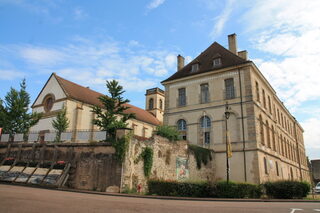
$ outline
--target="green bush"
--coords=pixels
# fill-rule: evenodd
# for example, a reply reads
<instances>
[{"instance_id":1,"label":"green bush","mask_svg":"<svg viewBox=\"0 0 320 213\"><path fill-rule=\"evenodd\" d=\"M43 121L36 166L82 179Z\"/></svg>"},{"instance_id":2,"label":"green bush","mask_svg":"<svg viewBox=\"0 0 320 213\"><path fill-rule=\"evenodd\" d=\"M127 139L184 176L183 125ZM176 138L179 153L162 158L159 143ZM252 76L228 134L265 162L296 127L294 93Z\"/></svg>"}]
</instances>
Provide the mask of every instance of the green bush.
<instances>
[{"instance_id":1,"label":"green bush","mask_svg":"<svg viewBox=\"0 0 320 213\"><path fill-rule=\"evenodd\" d=\"M158 135L166 138L170 140L171 141L176 141L181 139L180 136L180 134L178 130L175 127L163 125L161 126L157 126L156 133L156 135Z\"/></svg>"},{"instance_id":2,"label":"green bush","mask_svg":"<svg viewBox=\"0 0 320 213\"><path fill-rule=\"evenodd\" d=\"M310 191L310 187L309 183L304 182L292 181L279 181L275 182L267 182L263 185L266 191L267 196L271 198L288 199L298 198L302 198L307 196L309 191Z\"/></svg>"},{"instance_id":3,"label":"green bush","mask_svg":"<svg viewBox=\"0 0 320 213\"><path fill-rule=\"evenodd\" d=\"M226 181L220 181L222 182L218 182L213 185L213 193L214 197L221 198L260 198L262 194L262 187L259 185L252 184L246 183L239 183L231 182L227 183Z\"/></svg>"},{"instance_id":4,"label":"green bush","mask_svg":"<svg viewBox=\"0 0 320 213\"><path fill-rule=\"evenodd\" d=\"M149 194L154 194L162 196L171 196L192 197L209 197L210 189L209 184L205 182L179 182L175 181L153 180L149 180L148 183Z\"/></svg>"},{"instance_id":5,"label":"green bush","mask_svg":"<svg viewBox=\"0 0 320 213\"><path fill-rule=\"evenodd\" d=\"M252 184L244 183L240 183L228 182L224 181L210 184L206 182L181 182L173 181L153 180L149 180L148 183L149 194L156 194L162 196L171 196L194 197L205 197L228 198L260 198L262 194L262 190L261 186Z\"/></svg>"},{"instance_id":6,"label":"green bush","mask_svg":"<svg viewBox=\"0 0 320 213\"><path fill-rule=\"evenodd\" d=\"M211 161L212 159L212 154L211 156L212 150L207 149L196 145L189 144L188 147L189 151L194 154L196 161L198 170L199 169L201 169L201 164L207 165L208 161Z\"/></svg>"}]
</instances>

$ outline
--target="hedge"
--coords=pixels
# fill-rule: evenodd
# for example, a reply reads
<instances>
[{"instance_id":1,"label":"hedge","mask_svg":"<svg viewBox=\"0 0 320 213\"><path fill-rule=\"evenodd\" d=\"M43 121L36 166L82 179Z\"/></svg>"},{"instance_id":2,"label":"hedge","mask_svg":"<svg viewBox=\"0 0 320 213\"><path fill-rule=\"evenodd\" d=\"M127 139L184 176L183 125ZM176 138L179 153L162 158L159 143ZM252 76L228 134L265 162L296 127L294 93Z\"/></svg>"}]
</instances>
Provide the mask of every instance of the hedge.
<instances>
[{"instance_id":1,"label":"hedge","mask_svg":"<svg viewBox=\"0 0 320 213\"><path fill-rule=\"evenodd\" d=\"M298 198L302 198L307 196L310 190L310 184L306 182L290 181L278 181L274 182L267 182L263 185L266 191L267 196L270 198L289 199Z\"/></svg>"},{"instance_id":2,"label":"hedge","mask_svg":"<svg viewBox=\"0 0 320 213\"><path fill-rule=\"evenodd\" d=\"M228 198L260 198L262 194L262 187L258 185L251 184L245 183L239 183L229 182L223 181L214 183L200 182L181 182L173 181L153 180L149 180L148 183L149 194L154 194L162 196L170 196L193 197L205 197Z\"/></svg>"}]
</instances>

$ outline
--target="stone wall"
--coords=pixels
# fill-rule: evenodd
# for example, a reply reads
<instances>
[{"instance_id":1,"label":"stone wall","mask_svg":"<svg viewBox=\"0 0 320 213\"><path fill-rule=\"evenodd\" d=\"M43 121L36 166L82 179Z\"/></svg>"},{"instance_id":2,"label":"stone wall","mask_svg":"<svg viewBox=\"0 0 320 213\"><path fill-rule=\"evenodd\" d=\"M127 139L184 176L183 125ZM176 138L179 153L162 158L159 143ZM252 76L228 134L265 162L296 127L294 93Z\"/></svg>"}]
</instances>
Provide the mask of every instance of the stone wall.
<instances>
[{"instance_id":1,"label":"stone wall","mask_svg":"<svg viewBox=\"0 0 320 213\"><path fill-rule=\"evenodd\" d=\"M69 174L69 178L66 184L66 187L88 190L106 191L108 187L119 190L121 175L121 166L114 157L114 149L110 143L82 144L69 143L61 144L16 144L0 144L0 162L6 158L11 157L18 161L44 163L49 162L64 161L71 164L71 168Z\"/></svg>"},{"instance_id":2,"label":"stone wall","mask_svg":"<svg viewBox=\"0 0 320 213\"><path fill-rule=\"evenodd\" d=\"M145 147L150 147L153 151L153 164L151 172L150 179L176 180L187 181L212 181L215 179L214 164L214 156L212 152L212 160L206 165L202 165L201 170L197 169L195 158L193 154L189 153L187 142L183 141L172 142L160 136L155 136L147 140L143 140L136 138L132 138L129 145L129 150L124 165L123 169L122 190L131 189L137 189L139 184L144 192L145 192L148 178L145 176L143 168L144 163L142 159L138 162L136 162Z\"/></svg>"}]
</instances>

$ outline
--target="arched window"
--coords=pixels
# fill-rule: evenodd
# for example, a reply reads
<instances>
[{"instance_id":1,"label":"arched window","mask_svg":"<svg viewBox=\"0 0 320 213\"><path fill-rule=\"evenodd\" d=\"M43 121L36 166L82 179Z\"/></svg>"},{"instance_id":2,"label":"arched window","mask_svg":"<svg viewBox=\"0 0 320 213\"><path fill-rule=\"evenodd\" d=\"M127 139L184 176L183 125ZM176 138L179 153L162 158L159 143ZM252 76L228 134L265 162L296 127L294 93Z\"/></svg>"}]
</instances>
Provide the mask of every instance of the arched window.
<instances>
[{"instance_id":1,"label":"arched window","mask_svg":"<svg viewBox=\"0 0 320 213\"><path fill-rule=\"evenodd\" d=\"M159 107L162 111L163 109L163 102L161 98L159 101Z\"/></svg>"},{"instance_id":2,"label":"arched window","mask_svg":"<svg viewBox=\"0 0 320 213\"><path fill-rule=\"evenodd\" d=\"M207 116L203 116L204 117L201 117L200 121L202 129L203 128L207 128L211 127L211 119Z\"/></svg>"},{"instance_id":3,"label":"arched window","mask_svg":"<svg viewBox=\"0 0 320 213\"><path fill-rule=\"evenodd\" d=\"M186 132L187 128L187 124L185 120L183 119L181 119L177 121L177 128L180 133L181 138L184 140L188 139L187 138L187 134Z\"/></svg>"},{"instance_id":4,"label":"arched window","mask_svg":"<svg viewBox=\"0 0 320 213\"><path fill-rule=\"evenodd\" d=\"M204 145L205 144L210 144L211 139L210 130L211 124L211 120L208 116L204 116L202 117L201 117L200 121L200 125L202 129L201 133L202 135Z\"/></svg>"},{"instance_id":5,"label":"arched window","mask_svg":"<svg viewBox=\"0 0 320 213\"><path fill-rule=\"evenodd\" d=\"M262 117L260 114L259 118L260 126L260 132L261 142L264 146L265 143L264 138L264 130Z\"/></svg>"},{"instance_id":6,"label":"arched window","mask_svg":"<svg viewBox=\"0 0 320 213\"><path fill-rule=\"evenodd\" d=\"M179 121L178 119L177 126L179 131L185 131L186 129L186 121L184 119L180 119Z\"/></svg>"},{"instance_id":7,"label":"arched window","mask_svg":"<svg viewBox=\"0 0 320 213\"><path fill-rule=\"evenodd\" d=\"M269 124L267 120L266 123L266 127L267 141L267 145L270 149L271 148L270 133Z\"/></svg>"},{"instance_id":8,"label":"arched window","mask_svg":"<svg viewBox=\"0 0 320 213\"><path fill-rule=\"evenodd\" d=\"M150 98L149 101L149 110L152 110L154 107L154 102L153 98Z\"/></svg>"}]
</instances>

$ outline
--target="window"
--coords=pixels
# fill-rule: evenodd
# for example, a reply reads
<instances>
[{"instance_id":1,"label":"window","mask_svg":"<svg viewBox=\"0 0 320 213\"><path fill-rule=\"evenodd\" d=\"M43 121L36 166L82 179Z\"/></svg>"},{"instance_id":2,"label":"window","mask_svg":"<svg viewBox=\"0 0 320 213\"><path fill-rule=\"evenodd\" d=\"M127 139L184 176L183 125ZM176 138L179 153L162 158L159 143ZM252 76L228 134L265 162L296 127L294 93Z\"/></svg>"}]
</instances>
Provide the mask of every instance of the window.
<instances>
[{"instance_id":1,"label":"window","mask_svg":"<svg viewBox=\"0 0 320 213\"><path fill-rule=\"evenodd\" d=\"M260 132L261 142L264 146L265 143L264 138L264 130L262 117L260 114L259 118L260 126Z\"/></svg>"},{"instance_id":2,"label":"window","mask_svg":"<svg viewBox=\"0 0 320 213\"><path fill-rule=\"evenodd\" d=\"M159 101L159 106L162 111L163 109L163 102L161 98Z\"/></svg>"},{"instance_id":3,"label":"window","mask_svg":"<svg viewBox=\"0 0 320 213\"><path fill-rule=\"evenodd\" d=\"M268 174L267 161L267 160L264 156L264 166L265 174Z\"/></svg>"},{"instance_id":4,"label":"window","mask_svg":"<svg viewBox=\"0 0 320 213\"><path fill-rule=\"evenodd\" d=\"M200 85L201 91L201 103L208 103L209 101L209 86L206 82L206 84L202 84Z\"/></svg>"},{"instance_id":5,"label":"window","mask_svg":"<svg viewBox=\"0 0 320 213\"><path fill-rule=\"evenodd\" d=\"M272 124L272 138L273 146L273 150L276 151L276 140L274 127Z\"/></svg>"},{"instance_id":6,"label":"window","mask_svg":"<svg viewBox=\"0 0 320 213\"><path fill-rule=\"evenodd\" d=\"M279 169L278 162L274 163L276 164L276 173L278 177L279 175Z\"/></svg>"},{"instance_id":7,"label":"window","mask_svg":"<svg viewBox=\"0 0 320 213\"><path fill-rule=\"evenodd\" d=\"M269 124L267 120L266 123L266 128L267 140L267 144L268 148L271 148L270 133Z\"/></svg>"},{"instance_id":8,"label":"window","mask_svg":"<svg viewBox=\"0 0 320 213\"><path fill-rule=\"evenodd\" d=\"M262 93L263 103L263 107L266 108L266 100L265 93L264 89L262 89Z\"/></svg>"},{"instance_id":9,"label":"window","mask_svg":"<svg viewBox=\"0 0 320 213\"><path fill-rule=\"evenodd\" d=\"M192 64L191 72L197 72L199 68L199 64L197 62L196 64Z\"/></svg>"},{"instance_id":10,"label":"window","mask_svg":"<svg viewBox=\"0 0 320 213\"><path fill-rule=\"evenodd\" d=\"M152 110L154 107L154 102L153 98L150 98L149 101L149 110Z\"/></svg>"},{"instance_id":11,"label":"window","mask_svg":"<svg viewBox=\"0 0 320 213\"><path fill-rule=\"evenodd\" d=\"M210 132L204 132L204 144L210 144Z\"/></svg>"},{"instance_id":12,"label":"window","mask_svg":"<svg viewBox=\"0 0 320 213\"><path fill-rule=\"evenodd\" d=\"M211 136L210 135L211 119L207 116L202 116L200 120L200 124L202 129L203 143L206 144L210 144L210 140Z\"/></svg>"},{"instance_id":13,"label":"window","mask_svg":"<svg viewBox=\"0 0 320 213\"><path fill-rule=\"evenodd\" d=\"M211 119L207 116L203 116L203 118L202 116L200 121L201 123L201 127L204 128L210 128L211 126Z\"/></svg>"},{"instance_id":14,"label":"window","mask_svg":"<svg viewBox=\"0 0 320 213\"><path fill-rule=\"evenodd\" d=\"M221 58L216 58L214 59L213 60L213 68L221 66Z\"/></svg>"},{"instance_id":15,"label":"window","mask_svg":"<svg viewBox=\"0 0 320 213\"><path fill-rule=\"evenodd\" d=\"M181 120L178 120L177 124L179 132L180 131L185 131L186 129L186 121L184 119L180 119Z\"/></svg>"},{"instance_id":16,"label":"window","mask_svg":"<svg viewBox=\"0 0 320 213\"><path fill-rule=\"evenodd\" d=\"M54 99L53 95L49 95L45 97L44 100L43 105L44 103L44 108L45 112L49 112L52 108L54 103Z\"/></svg>"},{"instance_id":17,"label":"window","mask_svg":"<svg viewBox=\"0 0 320 213\"><path fill-rule=\"evenodd\" d=\"M225 98L227 99L231 99L235 98L235 95L234 82L233 78L229 78L231 79L226 79L225 82Z\"/></svg>"},{"instance_id":18,"label":"window","mask_svg":"<svg viewBox=\"0 0 320 213\"><path fill-rule=\"evenodd\" d=\"M270 96L268 96L268 105L270 114L272 114L271 101Z\"/></svg>"},{"instance_id":19,"label":"window","mask_svg":"<svg viewBox=\"0 0 320 213\"><path fill-rule=\"evenodd\" d=\"M259 85L257 81L256 84L256 97L258 102L260 102L260 98Z\"/></svg>"},{"instance_id":20,"label":"window","mask_svg":"<svg viewBox=\"0 0 320 213\"><path fill-rule=\"evenodd\" d=\"M184 88L180 88L178 91L178 106L185 106L186 104L186 89Z\"/></svg>"}]
</instances>

